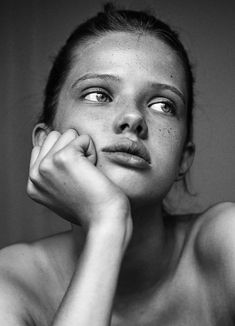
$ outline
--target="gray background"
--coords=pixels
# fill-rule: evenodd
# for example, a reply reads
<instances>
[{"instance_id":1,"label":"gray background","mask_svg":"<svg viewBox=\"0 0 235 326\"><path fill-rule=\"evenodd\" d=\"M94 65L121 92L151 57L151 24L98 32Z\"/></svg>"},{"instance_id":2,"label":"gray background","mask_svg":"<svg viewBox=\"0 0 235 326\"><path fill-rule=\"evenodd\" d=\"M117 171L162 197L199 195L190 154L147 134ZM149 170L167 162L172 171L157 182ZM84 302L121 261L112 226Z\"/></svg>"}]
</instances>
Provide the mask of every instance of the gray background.
<instances>
[{"instance_id":1,"label":"gray background","mask_svg":"<svg viewBox=\"0 0 235 326\"><path fill-rule=\"evenodd\" d=\"M59 231L70 228L69 224L52 214L47 209L36 204L28 198L25 191L31 147L31 131L42 104L42 94L52 58L74 27L86 18L96 13L101 7L102 1L78 1L67 0L47 1L25 0L17 1L7 0L0 3L0 101L1 105L0 136L0 247L18 241L27 241ZM130 8L144 9L151 8L161 17L179 31L193 62L196 79L195 134L195 140L197 151L191 174L193 189L198 193L197 197L190 198L182 197L180 204L182 211L199 211L216 202L226 200L235 201L235 110L234 106L235 100L234 84L235 80L235 8L234 1L220 1L186 0L180 1L166 0L150 1L118 1L118 5L125 4Z\"/></svg>"}]
</instances>

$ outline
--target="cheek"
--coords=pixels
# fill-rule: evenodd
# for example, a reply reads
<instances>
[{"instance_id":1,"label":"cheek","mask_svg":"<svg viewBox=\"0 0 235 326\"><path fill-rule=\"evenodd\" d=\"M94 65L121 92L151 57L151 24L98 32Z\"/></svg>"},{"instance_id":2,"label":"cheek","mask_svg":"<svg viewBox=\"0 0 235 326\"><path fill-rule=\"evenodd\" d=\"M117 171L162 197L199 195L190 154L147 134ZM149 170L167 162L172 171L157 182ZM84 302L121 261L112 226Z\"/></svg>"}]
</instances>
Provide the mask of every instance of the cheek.
<instances>
[{"instance_id":1,"label":"cheek","mask_svg":"<svg viewBox=\"0 0 235 326\"><path fill-rule=\"evenodd\" d=\"M96 146L100 147L99 146L106 142L107 134L110 134L111 124L111 122L108 115L101 114L97 114L97 112L92 111L94 112L86 112L86 114L81 114L74 118L73 124L77 127L79 133L82 134L88 134L93 140Z\"/></svg>"},{"instance_id":2,"label":"cheek","mask_svg":"<svg viewBox=\"0 0 235 326\"><path fill-rule=\"evenodd\" d=\"M79 134L88 134L95 139L98 134L102 133L106 130L108 130L108 125L110 129L110 121L109 117L100 110L96 110L82 107L78 107L77 105L71 105L65 109L63 108L61 111L57 112L56 120L56 126L59 131L63 132L68 129L71 128L75 129Z\"/></svg>"},{"instance_id":3,"label":"cheek","mask_svg":"<svg viewBox=\"0 0 235 326\"><path fill-rule=\"evenodd\" d=\"M182 154L184 143L185 136L184 135L184 130L181 130L181 128L175 128L172 126L159 127L152 132L151 143L152 151L151 151L155 161L163 167L161 168L167 168L168 170L177 169L179 165Z\"/></svg>"},{"instance_id":4,"label":"cheek","mask_svg":"<svg viewBox=\"0 0 235 326\"><path fill-rule=\"evenodd\" d=\"M172 127L161 127L163 128L159 128L158 131L160 135L160 137L164 140L168 141L169 143L169 141L173 143L179 140L180 138L179 132L175 129Z\"/></svg>"}]
</instances>

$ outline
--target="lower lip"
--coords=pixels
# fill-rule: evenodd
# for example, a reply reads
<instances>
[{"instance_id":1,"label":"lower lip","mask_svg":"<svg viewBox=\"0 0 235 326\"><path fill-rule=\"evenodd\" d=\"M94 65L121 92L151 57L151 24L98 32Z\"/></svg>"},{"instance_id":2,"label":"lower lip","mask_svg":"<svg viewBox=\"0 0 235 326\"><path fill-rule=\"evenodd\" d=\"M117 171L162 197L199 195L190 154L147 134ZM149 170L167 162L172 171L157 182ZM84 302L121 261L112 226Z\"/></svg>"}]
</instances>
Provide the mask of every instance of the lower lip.
<instances>
[{"instance_id":1,"label":"lower lip","mask_svg":"<svg viewBox=\"0 0 235 326\"><path fill-rule=\"evenodd\" d=\"M116 163L126 167L142 169L148 169L150 168L150 164L147 161L140 157L129 153L123 152L104 152L110 160Z\"/></svg>"}]
</instances>

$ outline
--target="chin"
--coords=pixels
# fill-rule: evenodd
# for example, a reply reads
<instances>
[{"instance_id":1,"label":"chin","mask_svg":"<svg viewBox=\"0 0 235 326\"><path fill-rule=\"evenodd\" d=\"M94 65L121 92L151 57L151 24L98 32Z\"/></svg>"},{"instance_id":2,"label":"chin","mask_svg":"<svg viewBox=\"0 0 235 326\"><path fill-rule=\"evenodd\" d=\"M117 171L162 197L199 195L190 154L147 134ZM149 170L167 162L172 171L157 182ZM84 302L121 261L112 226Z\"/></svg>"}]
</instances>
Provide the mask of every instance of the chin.
<instances>
[{"instance_id":1,"label":"chin","mask_svg":"<svg viewBox=\"0 0 235 326\"><path fill-rule=\"evenodd\" d=\"M103 165L98 167L112 182L122 190L129 199L131 204L137 207L141 207L149 205L156 205L161 202L169 190L168 182L166 187L166 180L161 180L154 181L153 175L149 172L145 172L135 169L128 169L123 167L117 166L111 166Z\"/></svg>"}]
</instances>

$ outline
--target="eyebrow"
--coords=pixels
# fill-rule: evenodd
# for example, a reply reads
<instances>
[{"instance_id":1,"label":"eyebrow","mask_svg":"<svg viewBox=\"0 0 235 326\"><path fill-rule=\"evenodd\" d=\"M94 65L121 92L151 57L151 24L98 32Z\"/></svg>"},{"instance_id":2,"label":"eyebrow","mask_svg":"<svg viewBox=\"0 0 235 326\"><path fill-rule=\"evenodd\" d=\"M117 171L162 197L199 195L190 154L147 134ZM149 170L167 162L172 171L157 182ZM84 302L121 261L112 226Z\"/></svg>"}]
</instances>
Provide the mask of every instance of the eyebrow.
<instances>
[{"instance_id":1,"label":"eyebrow","mask_svg":"<svg viewBox=\"0 0 235 326\"><path fill-rule=\"evenodd\" d=\"M87 73L77 79L76 80L72 85L72 88L74 88L79 82L92 79L101 79L107 81L116 81L114 82L120 81L120 78L117 76L109 74L101 74L91 73Z\"/></svg>"},{"instance_id":2,"label":"eyebrow","mask_svg":"<svg viewBox=\"0 0 235 326\"><path fill-rule=\"evenodd\" d=\"M103 74L91 73L87 73L78 78L72 85L72 88L76 87L76 85L82 81L84 81L94 79L100 79L106 81L113 81L118 82L121 80L118 76L110 74ZM174 86L167 84L155 82L150 82L151 87L153 88L157 88L163 90L169 90L178 95L184 104L186 104L185 98L183 94L179 89Z\"/></svg>"},{"instance_id":3,"label":"eyebrow","mask_svg":"<svg viewBox=\"0 0 235 326\"><path fill-rule=\"evenodd\" d=\"M174 86L166 84L160 83L151 83L152 88L153 87L160 88L162 90L169 90L173 92L174 93L179 96L183 103L186 104L185 96L183 94L179 89Z\"/></svg>"}]
</instances>

